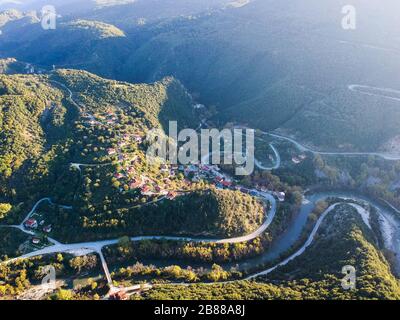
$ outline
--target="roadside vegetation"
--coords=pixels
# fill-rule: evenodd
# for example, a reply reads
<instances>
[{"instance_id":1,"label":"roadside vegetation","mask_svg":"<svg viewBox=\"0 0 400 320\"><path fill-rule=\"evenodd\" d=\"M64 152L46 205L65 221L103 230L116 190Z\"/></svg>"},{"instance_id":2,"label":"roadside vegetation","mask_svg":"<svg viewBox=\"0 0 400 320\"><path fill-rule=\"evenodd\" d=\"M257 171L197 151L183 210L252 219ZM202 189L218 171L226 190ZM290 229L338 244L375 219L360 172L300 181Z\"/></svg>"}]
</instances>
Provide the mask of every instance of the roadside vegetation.
<instances>
[{"instance_id":1,"label":"roadside vegetation","mask_svg":"<svg viewBox=\"0 0 400 320\"><path fill-rule=\"evenodd\" d=\"M38 210L53 227L52 236L62 241L73 242L119 237L125 235L157 234L194 235L216 237L232 237L250 233L258 228L265 220L265 209L261 203L248 195L228 190L217 190L203 181L192 182L176 170L166 172L146 163L144 138L148 130L155 127L165 128L168 120L179 120L180 127L197 126L192 99L180 83L172 78L167 78L152 85L135 85L106 80L82 71L60 70L50 77L46 75L0 75L3 105L0 114L1 135L0 160L0 203L0 218L3 223L19 224L36 201L42 197L50 197L55 204L44 204ZM82 167L73 167L70 163L82 163ZM72 90L72 98L68 89Z\"/></svg>"},{"instance_id":2,"label":"roadside vegetation","mask_svg":"<svg viewBox=\"0 0 400 320\"><path fill-rule=\"evenodd\" d=\"M98 276L101 271L101 267L97 255L87 255L80 257L76 257L66 254L58 254L19 260L5 264L0 264L0 299L15 299L21 296L33 294L35 288L42 283L43 278L48 275L48 266L54 267L56 272L56 291L53 296L52 291L43 290L39 296L34 297L38 299L46 299L49 297L56 299L68 300L68 296L79 298L85 298L84 293L97 296L107 293L107 288L104 279L100 277L97 281L92 279L99 277ZM77 279L87 277L88 281L75 281Z\"/></svg>"},{"instance_id":3,"label":"roadside vegetation","mask_svg":"<svg viewBox=\"0 0 400 320\"><path fill-rule=\"evenodd\" d=\"M342 205L329 215L323 223L314 243L304 254L268 275L263 281L262 277L256 281L245 281L233 283L209 285L196 284L189 286L174 286L166 285L158 286L142 295L143 299L211 299L215 300L224 299L276 299L280 300L293 299L400 299L400 288L399 281L392 275L389 263L380 251L380 248L376 241L377 237L372 232L364 223L353 207ZM344 290L341 285L343 277L342 268L347 265L353 265L356 270L356 288L351 290Z\"/></svg>"},{"instance_id":4,"label":"roadside vegetation","mask_svg":"<svg viewBox=\"0 0 400 320\"><path fill-rule=\"evenodd\" d=\"M10 258L16 257L20 255L22 251L21 246L24 242L28 240L28 236L19 230L14 229L10 228L0 228L0 240L1 238L0 247L0 261L4 261Z\"/></svg>"}]
</instances>

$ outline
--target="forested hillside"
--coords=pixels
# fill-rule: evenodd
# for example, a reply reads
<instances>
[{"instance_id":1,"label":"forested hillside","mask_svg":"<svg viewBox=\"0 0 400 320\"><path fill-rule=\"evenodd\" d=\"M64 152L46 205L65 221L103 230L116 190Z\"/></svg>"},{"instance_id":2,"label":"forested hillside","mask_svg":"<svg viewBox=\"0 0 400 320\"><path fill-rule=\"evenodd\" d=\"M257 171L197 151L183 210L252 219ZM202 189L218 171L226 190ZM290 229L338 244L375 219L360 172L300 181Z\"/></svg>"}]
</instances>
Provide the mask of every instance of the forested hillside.
<instances>
[{"instance_id":1,"label":"forested hillside","mask_svg":"<svg viewBox=\"0 0 400 320\"><path fill-rule=\"evenodd\" d=\"M1 141L0 150L0 168L2 184L2 195L10 196L10 190L5 186L11 177L18 172L26 161L33 161L46 152L46 134L43 124L46 123L47 127L50 131L53 126L60 126L58 135L63 135L62 128L64 121L63 115L66 111L61 102L63 97L61 92L51 86L47 79L39 77L20 75L10 76L0 75L0 101L1 99L0 122L1 132L0 137ZM53 115L46 118L46 110ZM54 116L59 113L59 120ZM49 140L54 139L51 136ZM52 112L48 111L52 108Z\"/></svg>"},{"instance_id":2,"label":"forested hillside","mask_svg":"<svg viewBox=\"0 0 400 320\"><path fill-rule=\"evenodd\" d=\"M164 19L170 19L184 15L193 15L205 11L223 8L233 2L232 0L190 0L190 3L186 0L25 0L20 2L14 1L5 1L0 3L0 10L15 9L22 11L40 10L44 5L52 5L57 8L57 12L63 16L72 17L78 16L93 20L100 20L106 22L115 23L119 26L134 26L143 23L147 23L157 21Z\"/></svg>"},{"instance_id":3,"label":"forested hillside","mask_svg":"<svg viewBox=\"0 0 400 320\"><path fill-rule=\"evenodd\" d=\"M342 205L327 217L318 233L315 243L302 255L291 262L287 265L268 275L265 281L232 283L228 284L179 286L162 286L154 289L145 294L145 299L269 299L277 299L281 300L290 299L400 299L400 286L398 280L394 277L386 259L379 250L378 239L379 235L367 227L354 209L346 205ZM340 284L344 276L341 271L345 265L355 266L356 272L356 289L350 290L344 290ZM370 223L375 231L374 224Z\"/></svg>"},{"instance_id":4,"label":"forested hillside","mask_svg":"<svg viewBox=\"0 0 400 320\"><path fill-rule=\"evenodd\" d=\"M144 139L148 130L154 128L168 128L168 120L178 121L180 127L195 127L198 123L193 107L194 101L179 81L169 77L153 84L131 84L107 80L83 71L59 70L50 76L18 75L0 75L1 102L0 117L1 138L0 157L0 203L2 207L0 219L11 224L19 223L31 206L42 197L50 197L54 203L42 203L37 210L41 216L54 226L53 235L62 240L70 242L119 237L126 235L159 234L171 235L175 234L231 237L250 233L261 225L265 217L265 208L253 198L239 192L211 189L204 181L194 182L188 181L181 173L160 171L160 166L147 163L145 156L146 148ZM78 171L70 163L81 163ZM56 204L67 204L72 210Z\"/></svg>"},{"instance_id":5,"label":"forested hillside","mask_svg":"<svg viewBox=\"0 0 400 320\"><path fill-rule=\"evenodd\" d=\"M400 74L399 0L352 0L357 13L355 30L343 25L347 0L46 0L0 1L0 240L0 298L29 298L42 277L45 264L53 265L64 282L55 293L40 296L47 299L97 299L125 295L142 299L400 299L400 248ZM173 162L158 158L149 160L147 151L154 141L147 134L154 128L168 133L171 120L178 122L178 129L255 129L255 159L249 157L253 147L242 142L243 151L254 164L254 171L248 176L235 176L235 165ZM356 269L356 287L348 291L342 287L344 265ZM44 255L25 260L7 260L30 253ZM41 9L54 4L55 14L46 15ZM55 18L53 26L42 25L47 18ZM76 286L75 279L85 277L85 284ZM178 151L186 151L180 140ZM331 204L335 209L324 217ZM226 138L219 146L229 144ZM176 282L191 283L180 286Z\"/></svg>"},{"instance_id":6,"label":"forested hillside","mask_svg":"<svg viewBox=\"0 0 400 320\"><path fill-rule=\"evenodd\" d=\"M146 23L145 4L141 2L81 13L81 17L67 16L60 21L56 30L42 30L39 23L8 30L6 24L0 46L2 53L41 65L82 68L106 77L135 83L159 81L166 76L175 76L202 102L216 106L219 112L215 119L222 124L228 121L238 122L269 131L278 129L307 143L328 149L375 151L398 135L399 108L396 101L380 96L369 96L349 89L348 85L357 84L398 90L400 86L397 75L400 68L393 34L382 37L374 26L360 20L358 29L350 34L341 28L341 9L344 4L333 0L322 3L314 0L305 7L293 6L285 1L278 4L271 0L251 2L241 8L227 7L209 11L203 7L203 13L178 17ZM360 14L374 16L368 21L382 21L381 11L373 9L381 5L375 0L367 5L355 1ZM384 18L386 30L398 29L398 22L392 16ZM144 10L143 17L136 16L135 8ZM396 4L393 0L387 0L395 13ZM133 24L121 23L130 20ZM137 18L131 20L130 14ZM161 10L165 15L168 10Z\"/></svg>"},{"instance_id":7,"label":"forested hillside","mask_svg":"<svg viewBox=\"0 0 400 320\"><path fill-rule=\"evenodd\" d=\"M115 194L114 190L110 190L105 196L109 199L117 198L118 202L114 206L110 206L108 201L103 201L109 205L104 205L105 212L86 209L87 205L79 210L80 216L67 214L65 210L58 210L55 206L41 211L47 211L52 214L46 215L48 221L55 225L54 236L68 242L76 242L92 240L113 239L127 235L136 236L142 235L189 236L227 238L249 234L261 226L265 218L265 209L259 202L249 196L237 192L216 190L210 191L195 191L179 197L172 201L166 200L143 206L139 205L128 207ZM99 196L97 193L92 196ZM93 206L89 202L89 207Z\"/></svg>"}]
</instances>

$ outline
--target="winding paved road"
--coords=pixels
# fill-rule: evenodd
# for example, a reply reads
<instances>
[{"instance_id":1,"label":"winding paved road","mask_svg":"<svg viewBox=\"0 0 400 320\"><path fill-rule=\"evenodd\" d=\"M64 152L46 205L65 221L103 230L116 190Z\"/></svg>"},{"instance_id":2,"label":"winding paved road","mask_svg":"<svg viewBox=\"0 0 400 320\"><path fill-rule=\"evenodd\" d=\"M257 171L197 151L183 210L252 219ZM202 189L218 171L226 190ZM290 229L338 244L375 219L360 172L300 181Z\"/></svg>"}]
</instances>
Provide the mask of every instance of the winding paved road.
<instances>
[{"instance_id":1,"label":"winding paved road","mask_svg":"<svg viewBox=\"0 0 400 320\"><path fill-rule=\"evenodd\" d=\"M256 167L262 170L268 171L275 170L279 169L281 165L281 158L279 153L273 144L269 144L275 155L275 165L271 167L265 167L259 160L255 159L255 163Z\"/></svg>"},{"instance_id":2,"label":"winding paved road","mask_svg":"<svg viewBox=\"0 0 400 320\"><path fill-rule=\"evenodd\" d=\"M84 252L86 253L95 252L99 254L106 277L110 287L113 287L111 276L106 262L102 252L102 249L107 246L118 244L119 239L70 244L63 244L55 240L49 238L50 241L54 242L54 245L9 260L2 263L9 263L21 259L25 259L53 253L67 253L69 252L74 253ZM198 238L170 236L140 236L131 238L131 242L137 242L145 240L160 240L179 241L203 243L233 243L246 242L256 238L266 231L275 217L277 206L275 198L271 194L265 193L260 193L260 197L270 204L271 207L269 211L266 211L266 216L265 221L257 230L250 234L245 236L223 239ZM47 201L51 202L50 198L45 198L38 201L24 220L25 222L34 213L36 209L42 202ZM33 233L24 229L22 222L21 226L8 226L18 228L22 231L29 234L33 234Z\"/></svg>"},{"instance_id":3,"label":"winding paved road","mask_svg":"<svg viewBox=\"0 0 400 320\"><path fill-rule=\"evenodd\" d=\"M86 254L95 252L99 255L104 272L108 283L112 291L119 290L113 286L112 278L102 251L104 247L118 244L118 239L109 240L69 244L62 244L57 242L52 246L9 260L2 263L9 263L17 260L30 258L48 254L61 253L72 253L79 254L79 252ZM267 193L259 193L262 197L271 204L271 208L263 225L254 232L246 236L224 239L195 238L187 237L165 236L140 236L131 238L131 242L137 242L145 240L163 240L208 243L236 243L249 241L256 238L266 231L271 224L275 216L277 207L277 203L274 197ZM286 265L291 261L303 254L306 250L312 244L317 233L322 223L329 213L342 203L337 203L330 206L320 217L317 221L312 231L305 244L297 251L280 263L268 269L251 275L243 280L251 280L261 276L265 276L280 267ZM365 224L370 228L369 217L369 213L364 208L357 204L351 203L347 204L354 207L361 216ZM42 202L47 200L47 198L41 200L33 207L36 208ZM187 283L173 283L173 285L190 285ZM22 229L23 232L29 233L27 230ZM131 288L140 288L140 286L135 286ZM229 283L234 281L228 281L222 283ZM35 211L32 209L30 215Z\"/></svg>"},{"instance_id":4,"label":"winding paved road","mask_svg":"<svg viewBox=\"0 0 400 320\"><path fill-rule=\"evenodd\" d=\"M383 88L364 85L353 84L348 86L348 89L354 92L370 96L373 96L382 98L396 101L400 102L400 91L398 90L387 88ZM374 92L369 91L371 92L365 91L369 89L382 92L382 94L381 94ZM398 97L383 94L385 93L398 95Z\"/></svg>"},{"instance_id":5,"label":"winding paved road","mask_svg":"<svg viewBox=\"0 0 400 320\"><path fill-rule=\"evenodd\" d=\"M374 156L382 158L386 160L395 161L400 160L400 155L381 152L326 152L315 150L310 147L304 145L297 141L292 138L282 135L274 133L266 132L262 132L262 134L276 138L288 141L295 145L301 152L310 152L314 154L326 155L339 156ZM352 84L347 87L351 91L366 95L379 97L381 98L388 99L400 102L400 95L400 91L388 88L382 88L356 84ZM366 92L365 89L367 90L370 89L384 93L394 94L399 95L399 97L390 96L390 95L381 94L374 92Z\"/></svg>"},{"instance_id":6,"label":"winding paved road","mask_svg":"<svg viewBox=\"0 0 400 320\"><path fill-rule=\"evenodd\" d=\"M281 165L281 158L279 153L275 147L271 144L269 144L270 147L273 151L275 155L275 165L274 165L270 167L265 167L260 161L255 158L254 161L256 167L262 170L269 171L279 169ZM212 155L217 153L217 152L213 152L208 154L201 159L201 163L205 165L209 164L209 159ZM222 156L225 152L219 152ZM239 153L238 153L238 154L242 155Z\"/></svg>"},{"instance_id":7,"label":"winding paved road","mask_svg":"<svg viewBox=\"0 0 400 320\"><path fill-rule=\"evenodd\" d=\"M314 241L315 236L317 233L321 225L324 220L328 215L330 213L335 210L337 206L342 203L336 203L327 208L317 221L312 231L305 244L297 251L283 261L276 265L264 271L249 276L244 280L249 280L254 279L261 276L265 276L280 267L286 265L293 260L303 254L306 250ZM365 209L359 205L351 203L347 204L354 207L361 216L363 220L367 227L371 229L371 226L367 217L369 217L369 213Z\"/></svg>"},{"instance_id":8,"label":"winding paved road","mask_svg":"<svg viewBox=\"0 0 400 320\"><path fill-rule=\"evenodd\" d=\"M262 132L263 135L265 135L288 141L295 145L301 152L309 152L315 154L323 155L342 156L375 156L391 161L396 161L400 160L400 155L391 154L379 152L328 152L318 151L304 145L303 145L292 138L285 136L273 133L266 132Z\"/></svg>"}]
</instances>

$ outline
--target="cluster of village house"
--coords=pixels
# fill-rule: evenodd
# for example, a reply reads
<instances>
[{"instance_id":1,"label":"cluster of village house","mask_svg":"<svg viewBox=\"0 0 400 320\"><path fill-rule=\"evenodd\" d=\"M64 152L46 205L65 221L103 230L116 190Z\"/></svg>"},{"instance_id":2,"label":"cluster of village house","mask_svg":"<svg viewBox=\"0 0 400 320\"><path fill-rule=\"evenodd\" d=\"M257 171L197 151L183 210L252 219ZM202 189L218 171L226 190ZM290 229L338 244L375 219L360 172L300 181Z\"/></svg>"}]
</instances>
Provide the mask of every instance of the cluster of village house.
<instances>
[{"instance_id":1,"label":"cluster of village house","mask_svg":"<svg viewBox=\"0 0 400 320\"><path fill-rule=\"evenodd\" d=\"M257 191L248 189L237 185L230 179L221 173L218 166L208 165L190 165L186 166L170 165L161 165L161 172L168 172L170 176L175 176L178 171L184 174L186 183L196 183L202 180L206 180L214 184L217 189L228 189L237 190L254 196L258 195ZM129 187L131 190L140 188L142 195L150 196L151 195L165 195L171 199L175 198L177 194L164 189L156 183L147 178L132 178L129 182ZM120 150L131 142L142 143L144 139L141 135L137 134L131 135L125 134L119 143L118 148L109 148L106 153L110 156L118 154L118 160L123 162L124 156ZM130 175L134 174L134 161L131 161L131 166L125 169L125 173L118 173L114 176L119 180L127 178L127 174ZM105 115L104 119L108 125L114 125L118 119L112 111L109 114ZM87 124L92 125L100 124L92 115L85 113L83 116ZM299 164L306 159L306 154L291 157L294 164ZM275 196L281 201L285 201L285 192L274 192ZM259 190L264 192L269 191L264 188L259 188ZM164 183L168 186L168 178Z\"/></svg>"},{"instance_id":2,"label":"cluster of village house","mask_svg":"<svg viewBox=\"0 0 400 320\"><path fill-rule=\"evenodd\" d=\"M299 164L305 160L306 159L306 155L304 154L302 154L298 156L293 156L292 158L292 162L295 164Z\"/></svg>"},{"instance_id":3,"label":"cluster of village house","mask_svg":"<svg viewBox=\"0 0 400 320\"><path fill-rule=\"evenodd\" d=\"M35 68L32 64L26 63L24 68L27 75L28 74L44 74L46 71L43 69L39 68ZM53 71L55 68L55 66L53 66Z\"/></svg>"},{"instance_id":4,"label":"cluster of village house","mask_svg":"<svg viewBox=\"0 0 400 320\"><path fill-rule=\"evenodd\" d=\"M132 159L127 159L127 157L122 151L123 148L129 146L129 144L133 142L137 144L143 143L144 137L140 134L130 134L126 133L122 135L117 147L107 149L107 154L110 156L118 155L118 161L122 162L125 161L129 163L121 172L115 174L113 177L119 181L124 180L128 185L130 190L140 189L142 195L146 196L163 195L170 199L174 199L177 195L177 193L173 191L169 191L165 188L163 188L158 184L149 178L142 176L138 177L137 173L135 169L135 164L141 164L141 159L136 156ZM85 123L92 126L95 125L104 124L98 121L97 121L95 117L88 113L83 113L82 117L83 117ZM102 118L107 125L115 125L118 119L116 115L111 111ZM171 181L167 178L163 180L164 185L168 186ZM119 191L124 192L123 187ZM171 169L171 173L173 176L173 172Z\"/></svg>"},{"instance_id":5,"label":"cluster of village house","mask_svg":"<svg viewBox=\"0 0 400 320\"><path fill-rule=\"evenodd\" d=\"M232 179L220 172L220 168L215 165L208 165L198 164L186 165L162 164L159 170L163 173L167 173L168 177L175 177L178 173L182 173L186 179L184 181L188 187L193 183L197 183L203 180L214 184L217 189L225 189L236 190L254 196L260 195L257 190L250 190L235 183ZM135 168L136 163L140 164L140 158L136 157L128 161L129 165L120 172L115 174L114 178L120 181L123 180L128 184L130 190L140 189L142 196L149 196L162 195L171 200L177 197L179 193L171 191L171 180L168 178L164 178L162 183L156 182L147 177L142 176L138 177ZM117 148L108 148L106 153L110 156L118 155L118 160L122 162L128 160L121 150L132 142L140 144L145 140L141 134L124 134L118 144ZM111 111L101 118L109 125L114 125L117 120L116 115ZM87 113L83 113L83 117L86 123L90 125L102 124L95 119L95 117ZM275 194L280 201L284 201L286 196L284 192L275 192ZM306 158L302 155L298 158L294 158L293 162L299 158L299 163ZM269 191L261 187L257 189L264 192ZM123 187L119 191L124 192Z\"/></svg>"},{"instance_id":6,"label":"cluster of village house","mask_svg":"<svg viewBox=\"0 0 400 320\"><path fill-rule=\"evenodd\" d=\"M144 137L139 134L124 134L118 144L118 148L111 148L107 149L107 153L109 156L118 155L118 160L122 162L129 163L123 168L122 172L115 173L114 178L120 181L123 180L128 184L130 190L140 189L141 194L144 196L162 195L171 200L175 198L178 194L174 191L170 191L168 190L171 185L171 181L168 177L163 179L163 186L159 183L153 181L149 178L137 173L135 167L136 164L141 164L141 159L137 156L130 159L122 152L122 148L126 147L132 142L140 144L144 141ZM163 166L162 165L161 172L165 172L168 171L170 177L175 175L177 166L169 169ZM120 192L124 191L121 187Z\"/></svg>"},{"instance_id":7,"label":"cluster of village house","mask_svg":"<svg viewBox=\"0 0 400 320\"><path fill-rule=\"evenodd\" d=\"M221 172L219 167L215 165L206 165L201 164L197 165L179 166L178 170L182 172L186 178L196 183L202 180L206 180L215 185L216 189L226 189L239 191L243 193L248 194L255 197L259 196L259 192L268 192L267 188L260 187L253 189L249 189L239 185L231 178ZM286 194L283 192L274 192L278 199L283 202L285 200Z\"/></svg>"},{"instance_id":8,"label":"cluster of village house","mask_svg":"<svg viewBox=\"0 0 400 320\"><path fill-rule=\"evenodd\" d=\"M128 181L128 185L130 190L140 189L141 194L144 196L149 196L162 195L171 200L175 198L179 194L174 191L169 191L168 188L171 184L171 180L168 178L164 178L162 182L163 182L163 186L160 184L151 180L150 178L143 176L135 176L135 169L131 166L125 169L128 171L117 173L113 176L118 180L123 180ZM120 191L123 192L123 188L121 188ZM128 174L124 173L127 172Z\"/></svg>"},{"instance_id":9,"label":"cluster of village house","mask_svg":"<svg viewBox=\"0 0 400 320\"><path fill-rule=\"evenodd\" d=\"M84 112L82 115L85 124L92 126L99 125L109 125L111 126L116 124L119 118L112 112L103 116L101 115L97 116L102 120L104 120L104 123L99 121L92 115L88 113ZM119 148L122 148L126 146L131 142L134 142L140 144L143 142L144 138L141 134L124 134L121 140L118 145ZM109 148L107 151L108 155L113 155L117 154L117 148Z\"/></svg>"},{"instance_id":10,"label":"cluster of village house","mask_svg":"<svg viewBox=\"0 0 400 320\"><path fill-rule=\"evenodd\" d=\"M24 222L24 227L28 230L34 231L38 231L40 229L43 233L48 234L52 231L52 227L51 225L47 225L45 224L45 220L41 220L39 223L36 219L33 218L30 218ZM42 240L40 237L36 237L36 236L31 239L31 242L36 245L40 244Z\"/></svg>"},{"instance_id":11,"label":"cluster of village house","mask_svg":"<svg viewBox=\"0 0 400 320\"><path fill-rule=\"evenodd\" d=\"M35 73L35 69L33 65L29 64L26 64L25 66L25 70L27 74L33 74Z\"/></svg>"},{"instance_id":12,"label":"cluster of village house","mask_svg":"<svg viewBox=\"0 0 400 320\"><path fill-rule=\"evenodd\" d=\"M126 161L129 163L123 171L115 174L114 177L118 180L124 180L128 182L130 190L140 189L141 194L145 196L164 195L167 199L172 200L180 194L175 191L171 191L171 177L175 177L179 173L183 174L185 178L184 182L188 186L203 180L214 184L217 189L226 189L235 190L253 196L259 196L259 192L270 192L264 187L257 187L254 189L249 189L239 185L229 177L221 172L219 167L215 165L194 164L190 165L161 164L160 171L165 173L169 176L163 179L163 186L147 177L143 176L139 177L135 169L135 164L140 164L141 159L136 156L132 159L128 159L123 153L121 149L129 145L129 143L134 142L141 144L145 138L139 134L124 134L117 148L111 148L107 149L108 156L118 155L119 161ZM35 218L30 218L24 222L24 227L29 230L36 231L40 228L46 235L52 231L51 225L46 225L44 220L38 222ZM94 116L84 112L83 116L85 123L92 125L103 124L96 120ZM112 113L106 115L104 119L108 125L114 125L117 120L116 115ZM285 201L286 196L285 192L272 192L281 202ZM306 155L301 155L292 158L292 161L296 164L300 163L306 159ZM41 243L42 239L36 236L31 239L33 244L37 245Z\"/></svg>"},{"instance_id":13,"label":"cluster of village house","mask_svg":"<svg viewBox=\"0 0 400 320\"><path fill-rule=\"evenodd\" d=\"M252 196L259 196L259 191L264 192L268 192L267 188L259 187L261 188L251 190L239 185L226 175L220 172L220 167L213 165L204 165L200 164L184 165L174 165L162 164L159 169L163 173L167 173L169 177L174 177L179 173L183 174L185 178L184 182L189 186L193 183L197 183L203 180L214 184L217 189L223 189L236 190ZM136 189L140 188L141 194L145 196L160 195L164 195L171 200L175 198L179 193L172 191L168 191L171 180L168 178L164 178L163 181L164 186L162 187L159 183L152 181L148 178L142 176L139 178L132 178L130 181L130 189ZM280 201L284 201L286 196L284 192L275 192L275 194ZM128 178L124 173L116 173L114 177L118 180ZM134 173L134 167L126 168L130 174Z\"/></svg>"},{"instance_id":14,"label":"cluster of village house","mask_svg":"<svg viewBox=\"0 0 400 320\"><path fill-rule=\"evenodd\" d=\"M112 113L105 116L104 119L104 121L106 122L102 123L96 120L96 118L92 115L88 113L83 113L82 116L84 123L91 126L107 124L108 125L114 125L118 119L116 115Z\"/></svg>"},{"instance_id":15,"label":"cluster of village house","mask_svg":"<svg viewBox=\"0 0 400 320\"><path fill-rule=\"evenodd\" d=\"M146 196L162 195L171 200L177 197L179 193L171 191L171 182L170 178L177 176L180 172L185 178L184 182L188 187L193 183L197 183L203 180L214 184L217 189L225 189L236 190L254 196L259 196L258 191L248 189L237 184L229 177L221 172L219 167L215 165L192 164L190 165L163 164L160 167L160 172L167 174L169 178L164 178L161 183L153 181L149 178L142 176L138 177L133 166L141 160L137 157L129 161L129 165L122 172L116 173L114 177L118 180L128 180L129 190L140 189L141 195ZM118 155L119 162L127 159L121 149L133 141L139 144L143 142L144 138L138 134L133 135L125 134L119 143L117 148L111 148L107 150L108 155ZM286 196L284 192L275 192L275 194L280 201L284 201ZM269 191L264 188L259 188L259 191Z\"/></svg>"}]
</instances>

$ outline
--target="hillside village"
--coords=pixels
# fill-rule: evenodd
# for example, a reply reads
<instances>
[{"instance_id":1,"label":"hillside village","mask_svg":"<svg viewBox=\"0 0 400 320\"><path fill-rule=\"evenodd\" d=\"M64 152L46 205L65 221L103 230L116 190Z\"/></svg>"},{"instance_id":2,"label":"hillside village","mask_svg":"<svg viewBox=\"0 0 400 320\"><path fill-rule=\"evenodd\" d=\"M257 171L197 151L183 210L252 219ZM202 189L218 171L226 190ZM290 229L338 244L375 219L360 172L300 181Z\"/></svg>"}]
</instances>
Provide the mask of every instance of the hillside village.
<instances>
[{"instance_id":1,"label":"hillside village","mask_svg":"<svg viewBox=\"0 0 400 320\"><path fill-rule=\"evenodd\" d=\"M113 185L117 187L121 195L140 194L142 200L129 206L138 208L164 200L172 201L179 197L199 188L208 188L213 187L219 190L231 190L255 197L259 197L259 192L271 192L266 187L260 186L250 189L241 185L240 180L233 178L227 173L222 171L220 167L216 165L202 164L180 165L164 163L159 165L155 174L150 175L142 168L147 165L141 154L146 140L142 132L133 132L120 130L117 125L119 121L117 114L110 108L107 113L92 114L82 109L81 115L82 123L88 128L95 129L116 128L111 130L117 133L116 144L105 149L105 164L113 162L118 170L113 173L112 180ZM47 238L52 232L52 225L48 224L41 217L39 208L23 223L25 230L32 232L31 243L36 248L41 248L49 244ZM95 164L86 164L72 163L71 167L81 172L86 166L96 168ZM280 201L284 203L286 195L284 191L271 191ZM83 141L88 140L88 136L83 135Z\"/></svg>"},{"instance_id":2,"label":"hillside village","mask_svg":"<svg viewBox=\"0 0 400 320\"><path fill-rule=\"evenodd\" d=\"M184 165L179 165L161 164L159 168L160 173L167 177L157 182L144 175L138 176L134 166L143 164L138 156L131 158L122 151L130 143L134 143L140 146L146 139L139 134L130 135L126 133L119 137L121 137L116 148L108 148L106 153L110 156L117 156L118 160L127 166L122 166L122 170L114 175L115 179L123 184L128 184L131 191L139 188L142 195L147 196L164 195L167 199L172 200L179 194L179 191L169 189L171 180L181 174L184 178L183 191L187 191L184 187L189 187L193 184L203 181L215 186L218 189L227 189L239 191L254 196L258 196L257 192L253 191L241 186L232 178L228 174L221 172L221 169L215 165L198 164ZM110 114L106 116L107 125L114 125L117 119L116 114ZM100 121L89 115L89 120L88 124L93 125L99 124ZM285 200L285 192L275 192L281 202ZM259 191L268 192L269 190L263 188ZM126 190L120 189L121 193ZM301 156L303 161L306 158Z\"/></svg>"},{"instance_id":3,"label":"hillside village","mask_svg":"<svg viewBox=\"0 0 400 320\"><path fill-rule=\"evenodd\" d=\"M90 102L97 108L86 109L85 97L81 97L79 103L79 115L73 124L77 131L75 142L71 144L75 162L69 163L69 174L79 177L72 199L75 206L66 206L56 205L49 200L34 208L17 228L30 236L19 248L22 254L64 245L52 238L69 243L80 241L94 241L120 237L129 233L136 220L148 217L151 222L138 225L156 225L158 233L160 229L154 218L161 216L171 208L173 215L179 217L180 206L187 216L184 204L192 201L196 207L195 198L189 196L195 193L198 198L208 193L196 193L196 191L215 190L221 191L222 207L231 214L223 223L237 224L235 210L241 211L240 217L245 216L249 207L261 209L250 199L265 199L266 195L274 196L278 201L280 224L291 217L294 201L302 200L293 198L293 189L284 190L288 186L272 175L258 172L246 179L233 178L230 174L232 168L228 166L217 166L204 163L187 165L164 163L149 166L144 157L147 144L143 127L140 122L127 122L123 113L129 111L111 105L111 103L97 104ZM310 163L311 154L299 152L291 148L284 155L284 165L291 170L300 170ZM214 245L209 246L189 244L194 256L197 249L207 260L207 250L212 250L228 259L235 255L236 244L225 248L226 252ZM240 244L242 254L258 254L264 250L263 243L270 241L267 233L249 242ZM50 106L46 120L51 119L51 114L61 108L59 102L52 100L44 105ZM121 289L110 293L110 299L126 299L125 290ZM151 229L135 229L134 234L156 233ZM193 234L211 237L213 233L200 233L197 229ZM244 204L238 209L242 199L236 195L246 195ZM143 292L140 286L131 292ZM271 211L275 207L270 204L265 207ZM75 220L67 220L76 216L77 211L80 216ZM149 248L158 248L156 244L149 244ZM262 220L252 219L259 226ZM110 240L114 246L120 240ZM205 207L207 213L212 212L209 207ZM270 153L269 158L272 163L274 159ZM82 231L77 234L73 234L76 229ZM179 258L186 258L185 254L180 254ZM181 227L176 230L186 230ZM235 277L235 272L229 275ZM113 273L113 277L120 278ZM252 229L243 234L250 233ZM169 272L166 268L165 275ZM174 234L175 230L169 233Z\"/></svg>"}]
</instances>

